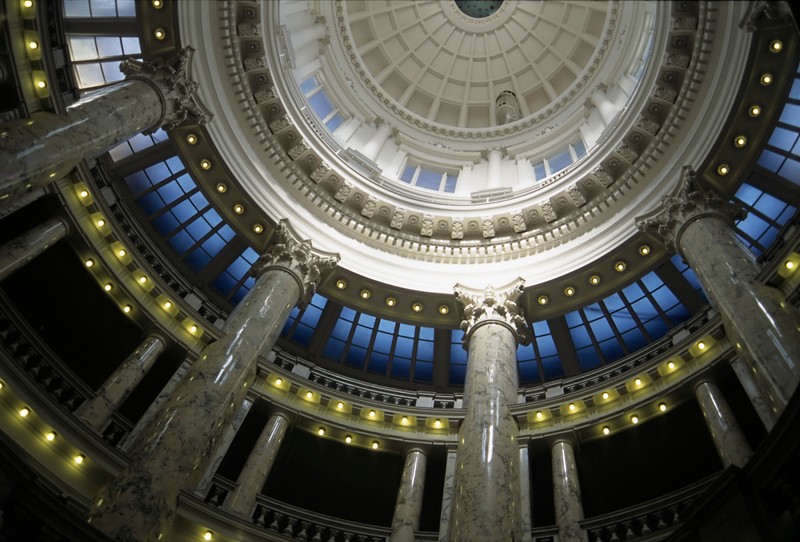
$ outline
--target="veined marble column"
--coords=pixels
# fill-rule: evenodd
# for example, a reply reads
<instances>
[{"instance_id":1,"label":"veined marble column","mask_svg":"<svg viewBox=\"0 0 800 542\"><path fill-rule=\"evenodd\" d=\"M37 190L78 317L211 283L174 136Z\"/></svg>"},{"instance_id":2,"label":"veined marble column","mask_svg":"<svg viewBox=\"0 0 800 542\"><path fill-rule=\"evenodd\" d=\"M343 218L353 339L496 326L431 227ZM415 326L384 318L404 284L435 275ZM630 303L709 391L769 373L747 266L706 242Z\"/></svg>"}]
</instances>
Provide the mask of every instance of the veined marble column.
<instances>
[{"instance_id":1,"label":"veined marble column","mask_svg":"<svg viewBox=\"0 0 800 542\"><path fill-rule=\"evenodd\" d=\"M77 416L98 431L102 430L112 415L141 381L163 351L166 345L166 341L160 334L150 334L106 381L94 398L82 404L76 412Z\"/></svg>"},{"instance_id":2,"label":"veined marble column","mask_svg":"<svg viewBox=\"0 0 800 542\"><path fill-rule=\"evenodd\" d=\"M582 501L575 457L572 442L562 437L554 442L552 449L552 463L554 494L555 517L558 528L558 542L583 542L587 540L587 533L580 528L579 521L583 519Z\"/></svg>"},{"instance_id":3,"label":"veined marble column","mask_svg":"<svg viewBox=\"0 0 800 542\"><path fill-rule=\"evenodd\" d=\"M636 219L640 230L657 233L671 250L677 248L694 270L713 305L719 310L728 336L752 371L755 379L774 412L781 413L800 380L800 313L790 303L786 303L780 291L757 280L758 267L752 254L738 239L732 227L733 220L745 217L741 207L723 201L713 193L699 188L694 181L694 171L685 166L679 193L675 196L665 197L661 208L650 215Z\"/></svg>"},{"instance_id":4,"label":"veined marble column","mask_svg":"<svg viewBox=\"0 0 800 542\"><path fill-rule=\"evenodd\" d=\"M15 271L22 267L66 235L68 231L67 223L59 218L53 218L20 235L0 247L0 281L4 280Z\"/></svg>"},{"instance_id":5,"label":"veined marble column","mask_svg":"<svg viewBox=\"0 0 800 542\"><path fill-rule=\"evenodd\" d=\"M717 451L724 466L734 465L741 468L746 464L752 454L752 451L727 402L718 387L712 381L704 380L695 385L695 394Z\"/></svg>"},{"instance_id":6,"label":"veined marble column","mask_svg":"<svg viewBox=\"0 0 800 542\"><path fill-rule=\"evenodd\" d=\"M415 542L416 538L415 534L419 527L425 481L426 457L424 450L415 447L408 450L406 454L400 485L398 492L392 523L391 542Z\"/></svg>"},{"instance_id":7,"label":"veined marble column","mask_svg":"<svg viewBox=\"0 0 800 542\"><path fill-rule=\"evenodd\" d=\"M238 477L237 486L228 496L224 506L232 511L245 516L249 519L257 498L266 481L289 425L289 420L286 414L278 412L271 415L262 431Z\"/></svg>"},{"instance_id":8,"label":"veined marble column","mask_svg":"<svg viewBox=\"0 0 800 542\"><path fill-rule=\"evenodd\" d=\"M209 117L199 105L195 96L196 83L188 79L189 49L182 49L174 60L155 59L151 62L128 60L121 62L121 69L126 75L126 80L92 92L68 107L65 116L44 112L34 112L30 118L12 122L0 128L8 134L0 140L0 161L4 166L0 172L0 197L17 195L36 188L63 177L82 159L98 155L117 144L140 132L150 133L161 127L170 129L180 124L190 115L203 124Z\"/></svg>"},{"instance_id":9,"label":"veined marble column","mask_svg":"<svg viewBox=\"0 0 800 542\"><path fill-rule=\"evenodd\" d=\"M528 440L519 443L520 486L520 495L519 502L521 522L522 542L530 542L532 538L531 498L530 489L530 466Z\"/></svg>"},{"instance_id":10,"label":"veined marble column","mask_svg":"<svg viewBox=\"0 0 800 542\"><path fill-rule=\"evenodd\" d=\"M481 542L521 540L519 501L519 453L516 440L518 427L509 407L517 401L518 377L516 362L516 343L529 341L527 325L516 302L522 292L524 282L519 279L510 285L500 289L470 290L459 285L455 287L456 298L463 312L464 345L468 350L468 360L463 399L466 414L460 429L452 515L451 540L462 542Z\"/></svg>"},{"instance_id":11,"label":"veined marble column","mask_svg":"<svg viewBox=\"0 0 800 542\"><path fill-rule=\"evenodd\" d=\"M454 488L454 479L456 466L457 454L456 448L448 447L447 452L441 511L440 516L440 522L438 542L449 542L450 538L450 533L453 492Z\"/></svg>"},{"instance_id":12,"label":"veined marble column","mask_svg":"<svg viewBox=\"0 0 800 542\"><path fill-rule=\"evenodd\" d=\"M1 219L32 203L45 195L45 191L42 187L35 189L31 189L12 198L8 195L4 198L0 200L0 219Z\"/></svg>"},{"instance_id":13,"label":"veined marble column","mask_svg":"<svg viewBox=\"0 0 800 542\"><path fill-rule=\"evenodd\" d=\"M205 347L197 360L160 410L131 446L130 465L102 490L91 507L91 522L102 532L120 542L151 541L167 535L176 514L178 492L196 488L227 426L244 400L249 386L255 381L258 354L272 347L292 308L298 303L310 299L324 270L336 264L338 258L313 254L310 240L298 242L289 233L287 223L282 220L276 233L277 242L253 267L258 278L233 315L226 321L221 338Z\"/></svg>"},{"instance_id":14,"label":"veined marble column","mask_svg":"<svg viewBox=\"0 0 800 542\"><path fill-rule=\"evenodd\" d=\"M730 364L737 378L748 397L751 403L767 431L771 431L776 421L776 415L770 408L766 400L762 394L750 371L742 359L738 358L734 358Z\"/></svg>"},{"instance_id":15,"label":"veined marble column","mask_svg":"<svg viewBox=\"0 0 800 542\"><path fill-rule=\"evenodd\" d=\"M203 476L194 491L199 496L205 500L212 485L213 479L219 466L224 458L244 419L250 410L253 404L253 400L249 399L245 399L237 411L231 424L226 428L224 433L220 439L216 451L211 457Z\"/></svg>"}]
</instances>

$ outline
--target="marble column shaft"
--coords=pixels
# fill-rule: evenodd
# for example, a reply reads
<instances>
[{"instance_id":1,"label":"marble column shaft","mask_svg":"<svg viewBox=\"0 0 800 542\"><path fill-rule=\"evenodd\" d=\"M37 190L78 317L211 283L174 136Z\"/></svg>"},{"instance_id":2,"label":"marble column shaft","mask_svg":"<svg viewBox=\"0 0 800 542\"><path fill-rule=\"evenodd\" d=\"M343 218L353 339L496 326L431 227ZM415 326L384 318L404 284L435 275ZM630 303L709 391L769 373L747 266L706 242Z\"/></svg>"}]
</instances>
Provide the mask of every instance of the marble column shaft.
<instances>
[{"instance_id":1,"label":"marble column shaft","mask_svg":"<svg viewBox=\"0 0 800 542\"><path fill-rule=\"evenodd\" d=\"M0 138L0 161L4 166L0 172L0 197L13 197L63 177L83 159L99 155L115 145L142 131L151 132L162 126L170 128L180 123L191 113L201 123L207 121L207 117L193 96L197 85L187 79L186 68L190 54L185 48L172 60L157 59L146 63L132 60L124 61L121 66L128 79L89 93L67 108L64 116L46 112L34 112L30 118L14 121L1 127L7 136Z\"/></svg>"},{"instance_id":2,"label":"marble column shaft","mask_svg":"<svg viewBox=\"0 0 800 542\"><path fill-rule=\"evenodd\" d=\"M214 453L210 459L203 475L194 492L203 499L205 499L212 485L214 477L218 468L225 456L242 423L249 412L253 404L252 399L245 399L237 411L231 424L225 430Z\"/></svg>"},{"instance_id":3,"label":"marble column shaft","mask_svg":"<svg viewBox=\"0 0 800 542\"><path fill-rule=\"evenodd\" d=\"M237 481L237 486L228 496L225 502L225 507L234 512L249 518L252 512L258 497L266 481L289 425L289 419L283 413L274 413L270 417L260 435L242 469Z\"/></svg>"},{"instance_id":4,"label":"marble column shaft","mask_svg":"<svg viewBox=\"0 0 800 542\"><path fill-rule=\"evenodd\" d=\"M747 396L767 431L771 431L776 421L775 413L771 410L767 401L762 394L749 369L742 359L738 358L734 358L730 364Z\"/></svg>"},{"instance_id":5,"label":"marble column shaft","mask_svg":"<svg viewBox=\"0 0 800 542\"><path fill-rule=\"evenodd\" d=\"M31 189L30 190L19 194L13 198L8 195L4 198L0 199L0 219L4 218L23 208L41 198L45 195L45 191L43 188Z\"/></svg>"},{"instance_id":6,"label":"marble column shaft","mask_svg":"<svg viewBox=\"0 0 800 542\"><path fill-rule=\"evenodd\" d=\"M16 237L0 247L0 282L26 264L68 234L68 226L61 218L52 218Z\"/></svg>"},{"instance_id":7,"label":"marble column shaft","mask_svg":"<svg viewBox=\"0 0 800 542\"><path fill-rule=\"evenodd\" d=\"M129 466L101 490L90 511L92 523L102 532L120 542L151 540L168 535L177 510L177 497L182 489L192 490L196 488L215 453L220 438L245 399L248 388L255 381L258 355L272 347L291 310L298 302L311 296L320 277L320 268L335 264L336 258L321 259L311 253L311 241L296 242L289 234L286 223L281 221L272 250L254 265L258 278L233 315L226 321L221 338L205 347L197 360L149 425L143 429L131 447Z\"/></svg>"},{"instance_id":8,"label":"marble column shaft","mask_svg":"<svg viewBox=\"0 0 800 542\"><path fill-rule=\"evenodd\" d=\"M555 518L558 529L558 542L583 542L587 540L587 533L581 529L579 522L583 519L583 511L580 487L574 451L571 441L560 439L552 445L552 464L554 495Z\"/></svg>"},{"instance_id":9,"label":"marble column shaft","mask_svg":"<svg viewBox=\"0 0 800 542\"><path fill-rule=\"evenodd\" d=\"M95 429L101 431L113 414L141 381L153 365L166 346L165 339L156 334L151 334L146 338L110 377L106 381L102 386L95 397L83 403L76 413L77 416Z\"/></svg>"},{"instance_id":10,"label":"marble column shaft","mask_svg":"<svg viewBox=\"0 0 800 542\"><path fill-rule=\"evenodd\" d=\"M651 215L637 220L640 229L660 235L670 249L678 249L696 273L711 302L719 311L730 341L737 345L737 350L754 374L755 380L775 413L781 412L794 392L800 379L800 311L785 301L782 292L757 280L759 269L752 254L738 239L732 226L734 220L745 216L742 208L723 201L712 192L697 188L692 168L685 168L678 195L664 198L661 209Z\"/></svg>"},{"instance_id":11,"label":"marble column shaft","mask_svg":"<svg viewBox=\"0 0 800 542\"><path fill-rule=\"evenodd\" d=\"M710 381L703 381L695 386L695 394L702 411L713 441L724 467L734 465L741 468L746 464L752 454L752 451L733 414L727 402L718 387Z\"/></svg>"},{"instance_id":12,"label":"marble column shaft","mask_svg":"<svg viewBox=\"0 0 800 542\"><path fill-rule=\"evenodd\" d=\"M415 542L416 538L415 533L419 528L420 516L422 508L426 467L426 455L420 448L412 448L407 452L396 502L392 523L391 542Z\"/></svg>"},{"instance_id":13,"label":"marble column shaft","mask_svg":"<svg viewBox=\"0 0 800 542\"><path fill-rule=\"evenodd\" d=\"M456 287L457 299L463 307L465 318L461 329L466 328L465 340L468 350L468 361L463 400L466 413L460 429L452 515L451 540L461 542L479 542L521 540L519 502L519 453L516 439L518 428L509 407L517 402L518 378L516 362L517 342L526 327L515 302L522 290L522 280L501 292L488 287L482 294L470 294Z\"/></svg>"},{"instance_id":14,"label":"marble column shaft","mask_svg":"<svg viewBox=\"0 0 800 542\"><path fill-rule=\"evenodd\" d=\"M532 538L531 496L530 489L530 466L528 442L519 444L520 494L519 503L521 522L522 542L530 542Z\"/></svg>"},{"instance_id":15,"label":"marble column shaft","mask_svg":"<svg viewBox=\"0 0 800 542\"><path fill-rule=\"evenodd\" d=\"M448 542L450 539L450 531L452 511L452 503L454 488L454 481L457 458L457 451L453 448L448 448L447 453L445 469L445 475L443 487L442 503L440 517L439 537L437 542Z\"/></svg>"}]
</instances>

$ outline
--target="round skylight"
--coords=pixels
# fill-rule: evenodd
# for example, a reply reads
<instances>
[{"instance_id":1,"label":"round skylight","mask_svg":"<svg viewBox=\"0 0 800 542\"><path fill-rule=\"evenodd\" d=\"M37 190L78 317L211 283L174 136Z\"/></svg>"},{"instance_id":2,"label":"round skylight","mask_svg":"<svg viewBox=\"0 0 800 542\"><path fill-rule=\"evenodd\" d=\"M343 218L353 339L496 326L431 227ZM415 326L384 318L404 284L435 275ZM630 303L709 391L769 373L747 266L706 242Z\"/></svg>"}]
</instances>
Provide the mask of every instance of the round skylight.
<instances>
[{"instance_id":1,"label":"round skylight","mask_svg":"<svg viewBox=\"0 0 800 542\"><path fill-rule=\"evenodd\" d=\"M456 7L466 15L473 18L479 19L488 17L497 12L503 3L503 0L455 0Z\"/></svg>"}]
</instances>

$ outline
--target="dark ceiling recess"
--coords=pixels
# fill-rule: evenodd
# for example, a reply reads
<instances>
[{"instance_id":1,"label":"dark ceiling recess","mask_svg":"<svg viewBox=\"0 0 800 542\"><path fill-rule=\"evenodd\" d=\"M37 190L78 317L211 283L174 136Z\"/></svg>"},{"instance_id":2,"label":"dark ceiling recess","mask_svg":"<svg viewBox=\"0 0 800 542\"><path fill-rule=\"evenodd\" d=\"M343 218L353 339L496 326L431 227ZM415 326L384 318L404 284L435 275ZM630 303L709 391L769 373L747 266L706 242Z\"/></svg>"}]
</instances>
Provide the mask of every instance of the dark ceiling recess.
<instances>
[{"instance_id":1,"label":"dark ceiling recess","mask_svg":"<svg viewBox=\"0 0 800 542\"><path fill-rule=\"evenodd\" d=\"M503 3L503 0L455 0L456 6L467 16L478 19L488 17L498 11Z\"/></svg>"}]
</instances>

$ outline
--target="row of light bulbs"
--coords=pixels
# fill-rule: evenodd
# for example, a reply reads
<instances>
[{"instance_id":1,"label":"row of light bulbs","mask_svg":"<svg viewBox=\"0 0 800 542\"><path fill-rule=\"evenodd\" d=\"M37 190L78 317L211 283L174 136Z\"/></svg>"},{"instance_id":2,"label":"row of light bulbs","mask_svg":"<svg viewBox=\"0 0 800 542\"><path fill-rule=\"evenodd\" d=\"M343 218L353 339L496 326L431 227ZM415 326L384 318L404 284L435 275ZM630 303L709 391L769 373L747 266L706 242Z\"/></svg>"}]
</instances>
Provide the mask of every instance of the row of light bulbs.
<instances>
[{"instance_id":1,"label":"row of light bulbs","mask_svg":"<svg viewBox=\"0 0 800 542\"><path fill-rule=\"evenodd\" d=\"M27 419L34 414L32 410L28 405L24 405L18 409L17 413L20 419ZM56 441L59 435L55 430L51 429L45 432L44 432L42 436L47 443L52 443ZM86 457L83 453L79 452L72 455L72 462L76 465L81 465L86 461ZM4 382L0 379L0 392L3 391L6 386Z\"/></svg>"},{"instance_id":2,"label":"row of light bulbs","mask_svg":"<svg viewBox=\"0 0 800 542\"><path fill-rule=\"evenodd\" d=\"M423 311L424 307L423 303L419 301L415 301L411 303L410 307L413 312L419 313ZM366 288L364 288L359 291L359 297L364 300L368 300L373 296L372 291ZM384 303L389 307L395 307L397 304L397 298L393 296L388 296L384 299ZM338 278L335 283L337 289L344 290L348 287L347 281L342 278ZM446 304L440 304L437 308L437 312L442 315L447 315L450 311L450 307Z\"/></svg>"},{"instance_id":3,"label":"row of light bulbs","mask_svg":"<svg viewBox=\"0 0 800 542\"><path fill-rule=\"evenodd\" d=\"M749 106L748 111L748 115L752 118L758 118L762 113L763 109L760 104L754 103ZM746 134L740 134L734 137L733 142L734 147L739 148L744 148L747 144L748 140ZM759 79L761 85L766 87L771 85L775 79L770 72L763 72ZM726 176L731 172L732 166L725 162L717 164L717 174L721 176ZM783 44L781 40L773 40L769 45L769 51L774 54L780 53L783 49Z\"/></svg>"}]
</instances>

